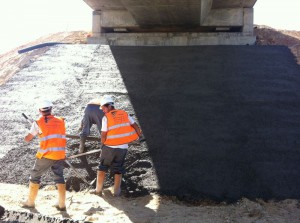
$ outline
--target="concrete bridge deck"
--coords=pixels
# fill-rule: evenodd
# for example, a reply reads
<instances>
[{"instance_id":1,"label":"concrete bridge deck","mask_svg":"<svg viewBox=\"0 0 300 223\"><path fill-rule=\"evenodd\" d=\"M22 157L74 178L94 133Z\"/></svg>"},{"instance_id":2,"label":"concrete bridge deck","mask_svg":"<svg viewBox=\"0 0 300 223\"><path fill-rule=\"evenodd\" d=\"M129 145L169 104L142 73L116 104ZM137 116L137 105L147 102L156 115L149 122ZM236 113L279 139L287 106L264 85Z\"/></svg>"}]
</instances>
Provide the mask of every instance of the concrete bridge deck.
<instances>
[{"instance_id":1,"label":"concrete bridge deck","mask_svg":"<svg viewBox=\"0 0 300 223\"><path fill-rule=\"evenodd\" d=\"M197 45L210 44L214 45L227 44L237 45L244 44L253 44L255 40L253 36L253 7L256 2L256 0L196 0L155 0L151 1L141 0L84 0L93 10L93 38L100 43L107 43L111 45ZM171 41L167 42L162 38L155 41L138 41L129 35L124 35L127 33L143 33L142 37L155 39L153 33L164 33L173 34L178 32L185 33L184 37L200 39L200 41L187 41L181 40L177 40L183 37L176 35L177 41ZM239 38L235 38L234 35L227 35L233 38L231 41L215 41L209 36L205 41L199 33L211 33L217 34L221 32L239 33ZM99 41L103 37L115 40L104 42ZM188 33L198 33L198 36L190 37ZM166 39L174 39L173 36L162 36ZM107 35L106 33L114 33L113 37ZM220 39L226 39L222 35ZM202 36L207 37L205 34ZM246 40L241 39L246 38Z\"/></svg>"}]
</instances>

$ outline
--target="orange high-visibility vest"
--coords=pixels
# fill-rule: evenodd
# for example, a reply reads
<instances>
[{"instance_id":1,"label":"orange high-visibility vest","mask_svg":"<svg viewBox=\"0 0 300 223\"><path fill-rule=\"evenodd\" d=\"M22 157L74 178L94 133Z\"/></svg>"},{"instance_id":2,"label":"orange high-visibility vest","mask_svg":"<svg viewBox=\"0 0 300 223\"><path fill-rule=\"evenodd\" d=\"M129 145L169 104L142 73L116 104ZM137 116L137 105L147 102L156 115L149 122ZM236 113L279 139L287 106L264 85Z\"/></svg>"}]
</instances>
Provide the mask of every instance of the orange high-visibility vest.
<instances>
[{"instance_id":1,"label":"orange high-visibility vest","mask_svg":"<svg viewBox=\"0 0 300 223\"><path fill-rule=\"evenodd\" d=\"M43 157L48 159L57 160L64 159L66 155L65 151L66 143L66 133L65 124L63 118L58 117L51 115L47 116L44 116L40 118L40 119L36 121L42 133L40 134L39 135L40 144L40 148L35 156L40 159ZM48 121L46 123L45 117Z\"/></svg>"},{"instance_id":2,"label":"orange high-visibility vest","mask_svg":"<svg viewBox=\"0 0 300 223\"><path fill-rule=\"evenodd\" d=\"M129 120L128 115L125 111L121 110L114 110L107 113L105 115L107 118L107 136L105 141L104 144L110 146L114 146L123 144L127 144L137 139L138 139L138 135L135 130L131 125Z\"/></svg>"}]
</instances>

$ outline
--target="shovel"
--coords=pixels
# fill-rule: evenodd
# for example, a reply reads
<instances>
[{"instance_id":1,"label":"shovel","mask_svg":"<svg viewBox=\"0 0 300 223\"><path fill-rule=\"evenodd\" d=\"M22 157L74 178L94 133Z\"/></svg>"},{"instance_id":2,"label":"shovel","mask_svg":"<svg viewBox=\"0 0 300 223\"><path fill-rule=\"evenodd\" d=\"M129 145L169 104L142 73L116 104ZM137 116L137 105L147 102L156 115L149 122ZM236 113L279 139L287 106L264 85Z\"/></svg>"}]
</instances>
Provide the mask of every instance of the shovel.
<instances>
[{"instance_id":1,"label":"shovel","mask_svg":"<svg viewBox=\"0 0 300 223\"><path fill-rule=\"evenodd\" d=\"M76 169L72 164L71 166L71 164L68 160L64 160L67 165L71 167L70 168L74 171L78 178L79 178L89 185L92 186L95 181L95 179L91 182L89 183Z\"/></svg>"}]
</instances>

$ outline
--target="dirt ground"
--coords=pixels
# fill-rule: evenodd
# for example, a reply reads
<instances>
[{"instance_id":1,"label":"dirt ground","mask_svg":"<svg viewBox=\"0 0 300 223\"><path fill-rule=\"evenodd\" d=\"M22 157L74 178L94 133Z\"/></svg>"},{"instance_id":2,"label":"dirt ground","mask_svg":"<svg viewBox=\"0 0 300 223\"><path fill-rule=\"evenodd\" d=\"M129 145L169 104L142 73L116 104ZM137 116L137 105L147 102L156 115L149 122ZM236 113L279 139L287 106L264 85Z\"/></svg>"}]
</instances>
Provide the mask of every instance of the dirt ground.
<instances>
[{"instance_id":1,"label":"dirt ground","mask_svg":"<svg viewBox=\"0 0 300 223\"><path fill-rule=\"evenodd\" d=\"M40 190L36 203L36 209L24 209L20 207L20 201L26 198L28 190L27 186L18 184L10 183L10 179L4 179L2 173L0 187L0 203L6 210L2 218L2 222L62 222L62 219L71 219L78 222L215 222L237 222L241 223L256 222L281 222L288 222L292 223L300 222L300 204L298 200L269 201L257 200L252 201L245 198L233 203L227 203L223 202L219 203L207 200L190 203L179 201L178 198L162 196L156 193L155 190L148 192L144 191L136 184L126 185L126 190L121 197L117 198L111 196L110 187L106 189L103 197L88 194L89 187L80 182L70 182L77 178L69 178L67 198L67 212L59 212L52 206L56 201L57 193L55 187L46 183ZM17 50L41 43L46 42L63 42L85 44L85 38L88 33L84 32L73 32L69 33L62 33L51 35L15 49L0 56L0 65L1 69L0 78L0 85L4 83L21 69L28 67L29 64L38 59L39 55L47 52L48 48L32 51L26 54L18 54ZM274 30L268 27L258 27L255 32L259 35L257 44L264 45L285 45L289 46L300 62L299 49L300 36L299 32L285 31ZM93 169L96 166L91 166L89 180L93 180L95 176ZM141 153L139 159L143 160L147 160L147 153ZM90 149L98 148L98 143L89 143ZM129 154L130 164L134 164L135 156ZM78 143L74 142L68 146L76 148ZM26 152L32 156L36 152L33 150ZM143 176L145 170L140 169L141 176ZM25 173L22 182L27 181ZM29 168L32 164L27 164L25 168ZM16 165L15 163L10 163L12 167ZM143 165L151 165L149 162ZM133 148L143 150L143 148L137 148ZM18 154L16 149L14 154ZM97 156L93 157L96 161Z\"/></svg>"},{"instance_id":2,"label":"dirt ground","mask_svg":"<svg viewBox=\"0 0 300 223\"><path fill-rule=\"evenodd\" d=\"M56 201L56 189L52 186L48 186L39 191L35 209L27 210L19 207L20 200L26 197L27 187L23 185L7 184L0 184L1 205L7 209L3 217L3 222L12 222L17 219L20 222L62 222L62 219L69 219L80 222L123 222L156 223L163 222L167 223L176 222L181 222L192 223L190 222L221 223L227 222L246 223L254 222L265 223L269 222L276 223L295 223L300 221L300 206L299 202L295 200L271 201L266 202L262 200L251 201L247 199L242 199L237 202L230 204L223 203L215 204L208 201L203 201L196 205L192 205L181 202L172 197L166 197L155 194L133 198L120 197L116 198L111 195L110 189L106 189L102 198L95 195L90 195L87 190L79 192L67 192L67 212L59 212L52 206ZM45 218L40 218L42 214Z\"/></svg>"}]
</instances>

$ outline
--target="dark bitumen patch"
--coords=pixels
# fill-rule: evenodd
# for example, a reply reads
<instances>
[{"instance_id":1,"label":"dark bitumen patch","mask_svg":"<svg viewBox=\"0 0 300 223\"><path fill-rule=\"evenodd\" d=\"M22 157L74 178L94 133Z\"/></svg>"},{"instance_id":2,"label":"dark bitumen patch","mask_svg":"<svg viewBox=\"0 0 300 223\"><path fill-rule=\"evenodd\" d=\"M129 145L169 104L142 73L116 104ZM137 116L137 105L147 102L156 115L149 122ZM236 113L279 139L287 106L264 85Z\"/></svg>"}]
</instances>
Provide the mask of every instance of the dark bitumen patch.
<instances>
[{"instance_id":1,"label":"dark bitumen patch","mask_svg":"<svg viewBox=\"0 0 300 223\"><path fill-rule=\"evenodd\" d=\"M279 46L199 46L195 47L111 47L115 59L129 93L129 97L147 139L148 149L159 181L160 193L176 196L184 200L193 200L208 198L216 200L235 200L242 197L272 199L300 198L300 164L299 136L300 128L300 68L295 62L295 58L287 47Z\"/></svg>"}]
</instances>

